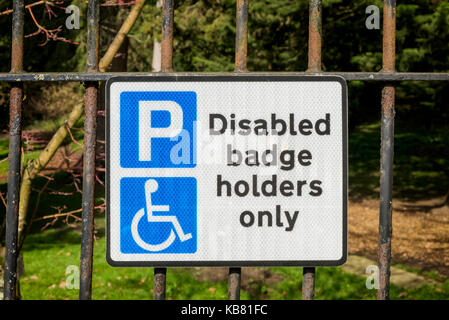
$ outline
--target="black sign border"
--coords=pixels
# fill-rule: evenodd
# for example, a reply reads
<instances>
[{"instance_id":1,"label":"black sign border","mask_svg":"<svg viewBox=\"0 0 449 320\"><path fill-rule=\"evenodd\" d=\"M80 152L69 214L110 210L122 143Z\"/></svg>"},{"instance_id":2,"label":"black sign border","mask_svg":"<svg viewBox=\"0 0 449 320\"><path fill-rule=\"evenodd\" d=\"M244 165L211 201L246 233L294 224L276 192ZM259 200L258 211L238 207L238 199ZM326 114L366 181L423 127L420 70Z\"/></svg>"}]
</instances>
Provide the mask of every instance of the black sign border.
<instances>
[{"instance_id":1,"label":"black sign border","mask_svg":"<svg viewBox=\"0 0 449 320\"><path fill-rule=\"evenodd\" d=\"M308 267L331 266L342 266L347 260L347 232L348 174L348 155L347 151L348 145L348 92L346 80L342 76L314 75L265 75L261 74L209 75L180 75L154 74L150 76L120 76L110 78L106 83L105 111L106 115L106 191L106 259L109 265L116 267L253 267L257 266L272 267ZM116 261L111 258L110 237L110 214L109 210L110 198L110 179L109 174L110 170L110 148L109 144L110 138L110 87L115 82L339 82L342 87L342 95L343 155L343 236L342 257L337 260L315 260L311 261L299 260L276 260L220 261Z\"/></svg>"}]
</instances>

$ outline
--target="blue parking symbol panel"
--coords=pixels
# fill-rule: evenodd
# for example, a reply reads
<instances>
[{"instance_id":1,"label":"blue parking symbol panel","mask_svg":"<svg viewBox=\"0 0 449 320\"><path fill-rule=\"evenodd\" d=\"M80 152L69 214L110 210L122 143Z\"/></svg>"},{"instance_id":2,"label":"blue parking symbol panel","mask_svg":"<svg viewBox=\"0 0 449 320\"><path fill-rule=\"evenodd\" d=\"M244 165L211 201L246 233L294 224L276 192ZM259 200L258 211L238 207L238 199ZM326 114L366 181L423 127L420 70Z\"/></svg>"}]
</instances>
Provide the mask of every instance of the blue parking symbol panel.
<instances>
[{"instance_id":1,"label":"blue parking symbol panel","mask_svg":"<svg viewBox=\"0 0 449 320\"><path fill-rule=\"evenodd\" d=\"M197 109L197 96L195 92L187 91L125 91L120 94L120 163L123 168L192 168L196 166L196 131Z\"/></svg>"},{"instance_id":2,"label":"blue parking symbol panel","mask_svg":"<svg viewBox=\"0 0 449 320\"><path fill-rule=\"evenodd\" d=\"M197 182L195 178L187 177L123 177L120 183L120 249L122 253L134 254L145 253L195 253L197 249Z\"/></svg>"}]
</instances>

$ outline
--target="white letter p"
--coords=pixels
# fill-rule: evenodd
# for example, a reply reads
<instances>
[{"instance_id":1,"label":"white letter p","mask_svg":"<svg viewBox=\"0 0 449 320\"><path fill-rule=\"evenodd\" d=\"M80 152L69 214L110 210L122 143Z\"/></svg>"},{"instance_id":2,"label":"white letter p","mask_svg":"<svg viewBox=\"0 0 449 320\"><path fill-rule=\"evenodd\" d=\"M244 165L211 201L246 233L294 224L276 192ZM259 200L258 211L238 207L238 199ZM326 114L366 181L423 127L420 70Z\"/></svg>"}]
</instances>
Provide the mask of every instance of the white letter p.
<instances>
[{"instance_id":1,"label":"white letter p","mask_svg":"<svg viewBox=\"0 0 449 320\"><path fill-rule=\"evenodd\" d=\"M180 134L183 126L183 112L181 106L177 103L173 101L140 101L139 106L139 161L151 161L151 138L171 138ZM168 127L158 128L153 128L151 125L151 111L168 111L170 114L170 124Z\"/></svg>"}]
</instances>

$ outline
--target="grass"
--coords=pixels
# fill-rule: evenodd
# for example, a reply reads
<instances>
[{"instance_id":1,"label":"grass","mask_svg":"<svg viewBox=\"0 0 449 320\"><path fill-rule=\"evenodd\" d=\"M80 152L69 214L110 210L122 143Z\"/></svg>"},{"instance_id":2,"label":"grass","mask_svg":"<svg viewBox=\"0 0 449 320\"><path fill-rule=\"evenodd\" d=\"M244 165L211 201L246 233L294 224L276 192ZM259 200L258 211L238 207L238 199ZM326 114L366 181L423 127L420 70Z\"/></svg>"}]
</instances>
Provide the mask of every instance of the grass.
<instances>
[{"instance_id":1,"label":"grass","mask_svg":"<svg viewBox=\"0 0 449 320\"><path fill-rule=\"evenodd\" d=\"M21 291L23 299L78 299L78 290L68 288L65 282L73 283L72 278L73 272L69 267L78 268L79 264L80 240L79 229L70 227L53 229L30 235L24 248L23 254L25 265L25 272L21 280ZM94 246L93 285L93 299L152 299L153 277L153 268L115 268L108 265L105 258L104 217L98 217L96 224L98 228L97 239ZM201 281L194 275L199 272L199 268L169 268L167 274L167 298L176 300L185 299L227 299L227 281L221 281L213 283L209 281ZM375 290L368 290L365 285L366 278L346 273L338 268L317 268L316 289L316 299L375 299ZM263 282L258 279L252 279L242 292L242 299L300 299L301 277L301 268L270 268L271 271L281 276L282 280L278 283ZM392 285L391 292L392 299L449 299L449 280L440 286L427 286L412 290L408 290Z\"/></svg>"},{"instance_id":2,"label":"grass","mask_svg":"<svg viewBox=\"0 0 449 320\"><path fill-rule=\"evenodd\" d=\"M424 270L411 266L399 263L394 266L405 271L417 274L436 281L442 283L447 279L446 277L432 270Z\"/></svg>"},{"instance_id":3,"label":"grass","mask_svg":"<svg viewBox=\"0 0 449 320\"><path fill-rule=\"evenodd\" d=\"M66 271L68 266L79 266L80 238L79 232L67 228L63 230L51 230L38 234L34 234L29 237L23 253L26 271L21 282L22 299L78 299L78 290L73 290L66 288ZM95 242L94 253L93 278L93 299L152 299L152 290L153 270L149 268L114 268L108 265L105 259L105 238L101 237ZM168 275L169 283L167 287L167 296L173 299L225 299L227 295L227 288L225 283L214 284L207 282L199 282L190 275L196 269L168 269ZM105 219L98 219L100 223Z\"/></svg>"}]
</instances>

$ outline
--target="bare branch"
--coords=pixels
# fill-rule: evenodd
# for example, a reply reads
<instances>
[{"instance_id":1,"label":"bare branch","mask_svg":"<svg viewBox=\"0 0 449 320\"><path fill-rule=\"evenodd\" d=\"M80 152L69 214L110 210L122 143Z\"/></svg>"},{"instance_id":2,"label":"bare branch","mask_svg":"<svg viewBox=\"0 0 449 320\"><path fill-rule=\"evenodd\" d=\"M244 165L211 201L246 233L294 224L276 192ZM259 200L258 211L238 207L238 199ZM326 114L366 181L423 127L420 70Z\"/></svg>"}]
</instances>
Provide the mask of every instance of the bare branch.
<instances>
[{"instance_id":1,"label":"bare branch","mask_svg":"<svg viewBox=\"0 0 449 320\"><path fill-rule=\"evenodd\" d=\"M137 0L135 6L131 10L127 18L123 23L121 27L107 51L99 63L99 69L101 72L105 72L107 67L112 61L117 52L122 44L125 38L133 26L143 7L145 0Z\"/></svg>"}]
</instances>

